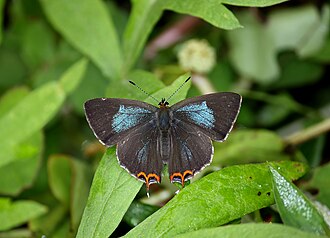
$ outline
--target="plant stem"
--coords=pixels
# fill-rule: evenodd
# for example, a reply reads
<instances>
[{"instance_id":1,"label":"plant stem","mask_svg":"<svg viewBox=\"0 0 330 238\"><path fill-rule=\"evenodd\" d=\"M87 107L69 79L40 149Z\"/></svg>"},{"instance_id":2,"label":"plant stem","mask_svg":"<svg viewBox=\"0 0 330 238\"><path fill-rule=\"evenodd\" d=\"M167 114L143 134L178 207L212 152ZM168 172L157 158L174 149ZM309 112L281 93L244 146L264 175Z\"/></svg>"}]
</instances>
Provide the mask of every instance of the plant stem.
<instances>
[{"instance_id":1,"label":"plant stem","mask_svg":"<svg viewBox=\"0 0 330 238\"><path fill-rule=\"evenodd\" d=\"M202 94L213 93L211 92L216 92L215 88L213 86L207 78L203 75L194 73L193 75L192 73L192 81L193 83L198 89Z\"/></svg>"},{"instance_id":2,"label":"plant stem","mask_svg":"<svg viewBox=\"0 0 330 238\"><path fill-rule=\"evenodd\" d=\"M288 145L291 146L295 146L303 143L320 135L329 131L330 131L330 118L327 118L327 119L317 124L312 126L293 134L288 136L289 137L284 138L284 142Z\"/></svg>"}]
</instances>

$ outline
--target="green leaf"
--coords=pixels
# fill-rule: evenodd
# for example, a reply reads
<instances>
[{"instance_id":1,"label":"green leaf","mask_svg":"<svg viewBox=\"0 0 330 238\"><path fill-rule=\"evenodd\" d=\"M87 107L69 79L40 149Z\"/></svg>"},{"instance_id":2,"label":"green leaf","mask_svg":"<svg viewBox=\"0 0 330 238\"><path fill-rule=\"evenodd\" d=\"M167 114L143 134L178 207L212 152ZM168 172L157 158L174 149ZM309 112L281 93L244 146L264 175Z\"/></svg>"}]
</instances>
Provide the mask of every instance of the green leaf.
<instances>
[{"instance_id":1,"label":"green leaf","mask_svg":"<svg viewBox=\"0 0 330 238\"><path fill-rule=\"evenodd\" d=\"M68 207L69 206L70 198L70 192L71 176L72 176L70 168L70 162L68 157L66 156L53 156L49 158L47 166L48 170L49 186L54 196L62 203Z\"/></svg>"},{"instance_id":2,"label":"green leaf","mask_svg":"<svg viewBox=\"0 0 330 238\"><path fill-rule=\"evenodd\" d=\"M41 232L44 234L52 234L58 227L67 217L68 210L67 207L62 204L57 204L49 210L46 214L35 219L29 222L29 229L35 232Z\"/></svg>"},{"instance_id":3,"label":"green leaf","mask_svg":"<svg viewBox=\"0 0 330 238\"><path fill-rule=\"evenodd\" d=\"M190 75L191 74L187 73L179 77L170 85L161 89L151 95L157 99L165 98L168 102L169 102L170 106L180 101L185 99L189 89L191 85L191 80L185 83L185 79L186 81ZM152 98L148 97L145 101L154 104L155 102ZM170 100L168 100L169 98L171 96Z\"/></svg>"},{"instance_id":4,"label":"green leaf","mask_svg":"<svg viewBox=\"0 0 330 238\"><path fill-rule=\"evenodd\" d=\"M81 220L83 213L85 207L87 202L90 186L92 179L92 172L90 168L85 164L77 160L72 159L70 160L71 164L72 175L71 186L71 194L70 205L71 225L72 229L77 232L79 224Z\"/></svg>"},{"instance_id":5,"label":"green leaf","mask_svg":"<svg viewBox=\"0 0 330 238\"><path fill-rule=\"evenodd\" d=\"M50 82L28 94L28 95L2 117L0 119L0 133L3 138L7 138L0 145L0 166L2 166L14 159L15 155L15 146L17 145L44 127L53 117L60 108L65 98L65 91L69 92L74 89L77 85L84 69L84 60L83 60L68 69L59 80L60 83L54 82Z\"/></svg>"},{"instance_id":6,"label":"green leaf","mask_svg":"<svg viewBox=\"0 0 330 238\"><path fill-rule=\"evenodd\" d=\"M186 1L166 0L157 0L153 1L147 0L134 0L133 3L132 13L130 15L127 26L124 33L124 41L123 45L124 53L124 59L126 71L130 70L137 60L152 29L161 16L164 10L171 10L180 13L192 15L201 18L207 22L217 27L225 29L234 29L241 26L236 18L231 11L226 8L223 4L227 4L241 6L269 6L278 3L283 2L283 0L259 1L249 1L235 0L231 1L219 0L207 0L203 1L195 0Z\"/></svg>"},{"instance_id":7,"label":"green leaf","mask_svg":"<svg viewBox=\"0 0 330 238\"><path fill-rule=\"evenodd\" d=\"M16 195L24 189L29 187L32 185L40 167L42 159L43 141L43 134L39 131L32 135L24 141L17 145L15 149L15 158L10 162L0 167L0 193L8 195Z\"/></svg>"},{"instance_id":8,"label":"green leaf","mask_svg":"<svg viewBox=\"0 0 330 238\"><path fill-rule=\"evenodd\" d=\"M70 209L71 228L74 233L77 231L83 212L85 206L87 201L89 189L92 177L91 170L83 163L78 160L68 156L64 155L52 155L48 161L48 169L49 185L51 190L54 195L65 207Z\"/></svg>"},{"instance_id":9,"label":"green leaf","mask_svg":"<svg viewBox=\"0 0 330 238\"><path fill-rule=\"evenodd\" d=\"M129 232L125 237L171 237L175 235L203 228L220 226L261 208L266 207L274 203L271 182L271 174L270 176L267 162L262 164L254 164L231 166L210 174L184 188L170 201L163 207L145 220ZM269 162L275 167L280 167L283 172L291 179L296 179L303 175L306 171L306 166L300 163L287 161L285 162Z\"/></svg>"},{"instance_id":10,"label":"green leaf","mask_svg":"<svg viewBox=\"0 0 330 238\"><path fill-rule=\"evenodd\" d=\"M315 207L309 199L293 184L284 177L277 171L281 171L281 167L276 169L270 165L269 168L272 175L274 195L278 210L283 221L287 225L309 232L314 233L318 235L329 235L330 233L329 227L328 227L323 218Z\"/></svg>"},{"instance_id":11,"label":"green leaf","mask_svg":"<svg viewBox=\"0 0 330 238\"><path fill-rule=\"evenodd\" d=\"M78 61L70 67L70 70L67 70L62 76L59 83L60 83L64 90L66 94L69 94L73 92L71 91L74 91L80 83L85 73L87 66L87 60L83 58L82 59Z\"/></svg>"},{"instance_id":12,"label":"green leaf","mask_svg":"<svg viewBox=\"0 0 330 238\"><path fill-rule=\"evenodd\" d=\"M3 28L2 30L3 23L2 25L3 19L4 16L3 15L4 11L3 11L5 3L5 0L0 0L0 46L2 42L2 34Z\"/></svg>"},{"instance_id":13,"label":"green leaf","mask_svg":"<svg viewBox=\"0 0 330 238\"><path fill-rule=\"evenodd\" d=\"M214 143L214 155L212 164L224 166L229 165L257 162L274 161L285 160L289 159L289 156L283 153L284 145L282 138L275 133L271 131L265 130L250 130L247 129L243 130L239 130L233 131L225 142L221 143Z\"/></svg>"},{"instance_id":14,"label":"green leaf","mask_svg":"<svg viewBox=\"0 0 330 238\"><path fill-rule=\"evenodd\" d=\"M262 238L266 237L271 238L280 238L284 237L297 238L321 238L323 237L304 232L300 230L291 227L278 224L267 224L257 223L255 224L251 224L229 225L215 228L203 229L197 231L191 232L186 233L181 235L175 236L175 238L189 238L212 237L216 238L231 237L257 238Z\"/></svg>"},{"instance_id":15,"label":"green leaf","mask_svg":"<svg viewBox=\"0 0 330 238\"><path fill-rule=\"evenodd\" d=\"M276 53L276 49L272 37L263 25L253 16L251 12L244 12L238 16L240 21L246 27L228 32L228 41L230 45L230 54L229 56L232 63L241 75L262 84L266 84L275 80L279 73L279 68L277 64Z\"/></svg>"},{"instance_id":16,"label":"green leaf","mask_svg":"<svg viewBox=\"0 0 330 238\"><path fill-rule=\"evenodd\" d=\"M1 78L4 79L11 79L9 80L0 80L0 88L7 88L12 87L16 85L22 84L24 79L25 79L26 74L27 74L25 66L17 53L11 50L5 49L7 48L2 47L0 53L0 66Z\"/></svg>"},{"instance_id":17,"label":"green leaf","mask_svg":"<svg viewBox=\"0 0 330 238\"><path fill-rule=\"evenodd\" d=\"M155 74L146 71L140 70L133 70L127 75L127 80L123 81L115 82L110 82L107 92L107 96L111 97L120 98L126 98L138 100L145 100L148 96L144 93L138 88L129 83L129 80L132 81L146 92L151 94L165 87L163 82L157 78Z\"/></svg>"},{"instance_id":18,"label":"green leaf","mask_svg":"<svg viewBox=\"0 0 330 238\"><path fill-rule=\"evenodd\" d=\"M157 21L158 21L162 14L163 8L162 9L163 3L159 0L154 1L146 0L134 0L132 2L133 6L128 21L127 25L124 32L123 43L123 49L125 66L125 71L129 72L136 62L145 44L148 37Z\"/></svg>"},{"instance_id":19,"label":"green leaf","mask_svg":"<svg viewBox=\"0 0 330 238\"><path fill-rule=\"evenodd\" d=\"M289 0L222 0L221 2L224 4L228 4L238 6L255 7L264 7L273 5L278 4Z\"/></svg>"},{"instance_id":20,"label":"green leaf","mask_svg":"<svg viewBox=\"0 0 330 238\"><path fill-rule=\"evenodd\" d=\"M55 82L51 82L37 89L32 92L0 119L0 133L2 138L6 138L0 145L0 166L12 161L14 152L13 147L21 142L43 127L55 114L64 100L64 93ZM48 103L45 103L45 99L47 99Z\"/></svg>"},{"instance_id":21,"label":"green leaf","mask_svg":"<svg viewBox=\"0 0 330 238\"><path fill-rule=\"evenodd\" d=\"M324 70L322 65L314 62L303 60L293 52L286 52L288 53L281 54L279 58L279 62L281 67L281 74L278 80L269 86L273 89L276 88L282 88L301 87L308 84L317 83L317 81L321 79L323 74Z\"/></svg>"},{"instance_id":22,"label":"green leaf","mask_svg":"<svg viewBox=\"0 0 330 238\"><path fill-rule=\"evenodd\" d=\"M330 163L328 163L322 166L321 166L314 169L312 178L311 179L305 186L306 189L317 189L318 191L318 195L317 193L316 199L322 203L330 207L330 193L329 186L328 182L330 181Z\"/></svg>"},{"instance_id":23,"label":"green leaf","mask_svg":"<svg viewBox=\"0 0 330 238\"><path fill-rule=\"evenodd\" d=\"M140 189L143 183L139 182L129 174L129 173L119 166L116 156L115 148L109 148L101 161L95 174L89 196L78 231L77 238L84 237L108 237L116 228L122 219L129 206Z\"/></svg>"},{"instance_id":24,"label":"green leaf","mask_svg":"<svg viewBox=\"0 0 330 238\"><path fill-rule=\"evenodd\" d=\"M133 227L137 226L140 223L144 220L149 216L159 209L159 207L141 203L139 202L135 202L133 201L126 213L123 219L124 221Z\"/></svg>"},{"instance_id":25,"label":"green leaf","mask_svg":"<svg viewBox=\"0 0 330 238\"><path fill-rule=\"evenodd\" d=\"M267 28L273 40L277 50L283 50L292 49L296 51L299 55L304 57L313 55L315 53L322 47L326 39L327 34L329 30L329 20L330 16L329 11L329 6L325 6L322 10L322 16L319 15L319 11L315 5L306 5L301 7L297 7L293 9L286 9L275 11L269 15Z\"/></svg>"},{"instance_id":26,"label":"green leaf","mask_svg":"<svg viewBox=\"0 0 330 238\"><path fill-rule=\"evenodd\" d=\"M103 74L110 78L119 78L121 74L121 69L123 64L120 45L119 44L117 34L110 16L103 2L99 0L86 0L82 1L76 0L69 1L63 0L40 0L46 15L55 28L73 45L80 51L87 56L99 67Z\"/></svg>"},{"instance_id":27,"label":"green leaf","mask_svg":"<svg viewBox=\"0 0 330 238\"><path fill-rule=\"evenodd\" d=\"M13 202L7 198L0 198L0 231L8 230L9 229L23 224L34 218L35 218L43 214L47 211L46 207L40 204L33 201L27 201L21 200Z\"/></svg>"},{"instance_id":28,"label":"green leaf","mask_svg":"<svg viewBox=\"0 0 330 238\"><path fill-rule=\"evenodd\" d=\"M84 110L82 105L89 99L98 97L105 96L107 87L109 84L109 80L103 76L102 72L90 61L86 67L86 71L79 84L76 89L70 94L69 99L75 110L77 112L82 115L84 115ZM117 81L111 81L110 84L113 82L113 86L120 83Z\"/></svg>"},{"instance_id":29,"label":"green leaf","mask_svg":"<svg viewBox=\"0 0 330 238\"><path fill-rule=\"evenodd\" d=\"M173 10L173 11L186 14L192 15L201 18L207 22L219 28L226 29L233 29L241 27L237 19L231 11L229 10L222 4L225 1L213 0L201 1L197 0L183 1L178 1L168 0L164 6L165 9Z\"/></svg>"},{"instance_id":30,"label":"green leaf","mask_svg":"<svg viewBox=\"0 0 330 238\"><path fill-rule=\"evenodd\" d=\"M8 195L16 195L20 192L25 188L31 186L40 166L42 149L43 149L43 136L40 131L35 133L28 138L24 141L15 146L15 157L13 161L0 167L0 193ZM20 102L25 96L29 94L29 90L25 87L17 87L7 92L1 97L0 102L0 118L8 112Z\"/></svg>"},{"instance_id":31,"label":"green leaf","mask_svg":"<svg viewBox=\"0 0 330 238\"><path fill-rule=\"evenodd\" d=\"M55 54L55 40L54 33L51 29L49 25L47 25L45 21L39 20L30 21L29 24L24 24L24 27L20 28L22 29L21 41L20 44L25 47L21 48L20 56L21 56L25 64L32 72L37 69L41 66L47 64L45 63L51 61Z\"/></svg>"},{"instance_id":32,"label":"green leaf","mask_svg":"<svg viewBox=\"0 0 330 238\"><path fill-rule=\"evenodd\" d=\"M12 89L9 90L2 95L0 99L0 118L5 115L5 114L11 110L11 108L18 104L20 100L21 100L26 96L29 94L29 90L27 87L23 86L19 87L16 87Z\"/></svg>"}]
</instances>

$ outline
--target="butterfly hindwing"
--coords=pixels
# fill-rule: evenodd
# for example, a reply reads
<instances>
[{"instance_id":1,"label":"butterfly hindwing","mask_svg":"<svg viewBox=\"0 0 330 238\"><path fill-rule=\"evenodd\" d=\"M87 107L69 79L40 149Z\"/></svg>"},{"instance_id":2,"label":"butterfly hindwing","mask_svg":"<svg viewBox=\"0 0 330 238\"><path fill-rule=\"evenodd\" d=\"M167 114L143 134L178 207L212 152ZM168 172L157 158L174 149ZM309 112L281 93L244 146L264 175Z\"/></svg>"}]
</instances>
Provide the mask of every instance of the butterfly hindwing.
<instances>
[{"instance_id":1,"label":"butterfly hindwing","mask_svg":"<svg viewBox=\"0 0 330 238\"><path fill-rule=\"evenodd\" d=\"M148 186L153 183L160 183L161 179L161 174L163 163L160 155L159 142L159 130L155 127L157 126L156 121L152 121L144 125L131 131L129 135L117 144L117 155L120 165L130 172L133 175L139 179L145 182Z\"/></svg>"},{"instance_id":2,"label":"butterfly hindwing","mask_svg":"<svg viewBox=\"0 0 330 238\"><path fill-rule=\"evenodd\" d=\"M203 133L209 137L213 140L220 141L224 141L231 130L236 119L240 108L241 102L241 96L235 93L226 92L224 93L217 93L209 94L187 99L176 104L171 107L171 109L173 112L173 117L177 120L181 121L188 124L196 126Z\"/></svg>"},{"instance_id":3,"label":"butterfly hindwing","mask_svg":"<svg viewBox=\"0 0 330 238\"><path fill-rule=\"evenodd\" d=\"M189 179L192 177L211 162L213 154L213 148L212 143L210 138L203 133L201 131L198 127L185 123L181 121L176 121L172 126L171 131L172 139L171 154L170 158L168 162L168 169L170 177L171 182L178 182L184 185L184 181Z\"/></svg>"},{"instance_id":4,"label":"butterfly hindwing","mask_svg":"<svg viewBox=\"0 0 330 238\"><path fill-rule=\"evenodd\" d=\"M140 101L124 99L108 98L96 98L87 101L84 105L85 112L87 120L95 135L104 145L111 146L116 144L124 138L135 128L140 127L154 119L157 108L149 104Z\"/></svg>"}]
</instances>

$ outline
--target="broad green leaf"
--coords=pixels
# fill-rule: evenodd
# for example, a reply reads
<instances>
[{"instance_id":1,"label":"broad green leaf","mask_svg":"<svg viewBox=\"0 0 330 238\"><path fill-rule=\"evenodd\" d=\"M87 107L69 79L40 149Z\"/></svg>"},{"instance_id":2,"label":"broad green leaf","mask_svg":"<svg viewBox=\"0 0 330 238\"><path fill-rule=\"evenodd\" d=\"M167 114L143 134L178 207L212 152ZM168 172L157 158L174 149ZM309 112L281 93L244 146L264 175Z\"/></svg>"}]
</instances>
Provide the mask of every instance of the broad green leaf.
<instances>
[{"instance_id":1,"label":"broad green leaf","mask_svg":"<svg viewBox=\"0 0 330 238\"><path fill-rule=\"evenodd\" d=\"M0 198L0 231L8 230L9 229L23 224L34 218L35 218L45 213L48 210L45 206L33 201L21 200L16 201L12 201L7 198Z\"/></svg>"},{"instance_id":2,"label":"broad green leaf","mask_svg":"<svg viewBox=\"0 0 330 238\"><path fill-rule=\"evenodd\" d=\"M270 176L267 162L262 164L252 164L231 166L210 174L182 189L172 200L129 232L125 237L172 237L175 235L204 228L220 226L261 208L266 207L274 203L271 175ZM289 179L296 179L302 176L306 171L306 165L299 163L286 161L284 162L269 162L272 166L281 168L281 169Z\"/></svg>"},{"instance_id":3,"label":"broad green leaf","mask_svg":"<svg viewBox=\"0 0 330 238\"><path fill-rule=\"evenodd\" d=\"M241 25L231 11L226 8L224 4L243 6L268 6L279 3L284 2L284 0L259 1L253 0L249 1L235 0L231 1L221 0L207 0L203 1L195 0L186 1L166 0L157 0L153 1L149 0L132 0L133 7L124 35L124 41L123 45L124 51L124 59L126 71L130 70L137 60L152 29L161 16L164 10L171 10L180 13L192 15L201 18L207 22L217 27L225 29L234 29L242 26Z\"/></svg>"},{"instance_id":4,"label":"broad green leaf","mask_svg":"<svg viewBox=\"0 0 330 238\"><path fill-rule=\"evenodd\" d=\"M329 27L329 6L325 6L322 11L322 15L320 17L317 7L312 5L306 5L301 7L297 7L293 9L284 9L270 13L268 20L268 32L273 40L277 50L284 50L293 49L301 56L309 56L317 52L321 48L325 41Z\"/></svg>"},{"instance_id":5,"label":"broad green leaf","mask_svg":"<svg viewBox=\"0 0 330 238\"><path fill-rule=\"evenodd\" d=\"M321 166L314 169L312 178L311 179L304 187L304 188L309 189L317 189L318 191L317 196L316 194L316 199L322 203L330 207L330 192L329 188L330 174L330 162L326 164Z\"/></svg>"},{"instance_id":6,"label":"broad green leaf","mask_svg":"<svg viewBox=\"0 0 330 238\"><path fill-rule=\"evenodd\" d=\"M177 12L192 15L201 18L207 22L219 28L226 29L233 29L241 27L241 26L237 19L231 11L222 4L224 2L221 0L216 0L198 1L200 0L181 1L167 0L165 5L164 3L164 8ZM239 5L239 1L238 2Z\"/></svg>"},{"instance_id":7,"label":"broad green leaf","mask_svg":"<svg viewBox=\"0 0 330 238\"><path fill-rule=\"evenodd\" d=\"M66 94L69 94L76 89L79 84L80 84L81 80L83 77L87 67L87 60L83 58L71 66L70 70L66 71L62 76L60 80L60 83L64 90Z\"/></svg>"},{"instance_id":8,"label":"broad green leaf","mask_svg":"<svg viewBox=\"0 0 330 238\"><path fill-rule=\"evenodd\" d=\"M256 238L262 238L266 237L271 238L281 238L285 237L296 238L325 238L325 236L319 236L296 229L291 227L278 224L269 224L257 223L255 224L251 224L229 225L215 228L203 229L197 231L191 232L186 233L181 235L175 236L175 238L189 238L212 237L216 238L233 237Z\"/></svg>"},{"instance_id":9,"label":"broad green leaf","mask_svg":"<svg viewBox=\"0 0 330 238\"><path fill-rule=\"evenodd\" d=\"M62 204L56 204L54 207L50 208L50 209L46 214L35 219L29 222L29 229L35 232L41 232L48 235L53 233L63 221L64 220L66 219L67 215L68 212L67 207Z\"/></svg>"},{"instance_id":10,"label":"broad green leaf","mask_svg":"<svg viewBox=\"0 0 330 238\"><path fill-rule=\"evenodd\" d=\"M148 38L154 26L161 16L162 12L163 1L161 0L149 1L151 0L131 0L133 5L123 37L123 45L124 63L125 71L129 72L136 62L141 53Z\"/></svg>"},{"instance_id":11,"label":"broad green leaf","mask_svg":"<svg viewBox=\"0 0 330 238\"><path fill-rule=\"evenodd\" d=\"M122 220L126 221L125 222L133 227L137 226L140 223L149 216L153 213L159 209L159 207L141 203L139 202L135 202L133 201Z\"/></svg>"},{"instance_id":12,"label":"broad green leaf","mask_svg":"<svg viewBox=\"0 0 330 238\"><path fill-rule=\"evenodd\" d=\"M255 7L265 7L281 3L289 0L221 0L222 3L225 4L233 5L238 6Z\"/></svg>"},{"instance_id":13,"label":"broad green leaf","mask_svg":"<svg viewBox=\"0 0 330 238\"><path fill-rule=\"evenodd\" d=\"M63 155L52 155L48 161L48 166L49 182L50 188L55 197L69 210L70 210L71 228L74 234L77 231L81 218L83 211L87 201L89 189L92 177L91 170L83 163L71 157Z\"/></svg>"},{"instance_id":14,"label":"broad green leaf","mask_svg":"<svg viewBox=\"0 0 330 238\"><path fill-rule=\"evenodd\" d=\"M49 20L58 31L74 46L80 51L87 56L99 67L103 74L110 78L119 78L121 74L122 62L121 48L118 41L118 37L110 16L103 2L99 0L82 0L84 1L74 0L69 1L63 0L40 0L46 15Z\"/></svg>"},{"instance_id":15,"label":"broad green leaf","mask_svg":"<svg viewBox=\"0 0 330 238\"><path fill-rule=\"evenodd\" d=\"M92 98L102 97L105 96L108 85L114 81L110 81L105 77L104 77L101 71L90 61L86 67L86 71L79 84L77 87L69 97L70 102L73 106L76 112L84 116L84 111L83 106L84 102ZM120 84L116 80L112 85Z\"/></svg>"},{"instance_id":16,"label":"broad green leaf","mask_svg":"<svg viewBox=\"0 0 330 238\"><path fill-rule=\"evenodd\" d=\"M16 195L24 189L29 187L32 185L40 167L42 159L43 141L43 135L40 131L35 133L25 140L16 146L15 151L16 151L14 160L0 167L0 193L8 195Z\"/></svg>"},{"instance_id":17,"label":"broad green leaf","mask_svg":"<svg viewBox=\"0 0 330 238\"><path fill-rule=\"evenodd\" d=\"M60 79L59 83L55 82L51 82L38 88L30 93L14 107L3 116L0 119L0 133L3 138L7 138L0 145L0 166L2 166L14 159L15 155L15 146L22 142L30 136L44 127L54 116L64 101L66 95L64 89L68 92L72 91L77 85L82 75L81 71L85 70L83 66L85 64L82 60L80 63L74 65L67 70ZM67 79L69 75L71 79Z\"/></svg>"},{"instance_id":18,"label":"broad green leaf","mask_svg":"<svg viewBox=\"0 0 330 238\"><path fill-rule=\"evenodd\" d=\"M37 20L29 22L22 27L22 33L21 40L20 44L22 45L20 55L23 59L24 63L32 72L53 59L55 52L55 40L54 33L46 22L41 20Z\"/></svg>"},{"instance_id":19,"label":"broad green leaf","mask_svg":"<svg viewBox=\"0 0 330 238\"><path fill-rule=\"evenodd\" d=\"M44 86L37 89L32 92L0 119L0 133L2 138L6 138L0 145L0 165L4 165L12 160L14 154L13 147L23 141L34 133L42 128L55 114L63 102L65 97L63 90L54 81Z\"/></svg>"},{"instance_id":20,"label":"broad green leaf","mask_svg":"<svg viewBox=\"0 0 330 238\"><path fill-rule=\"evenodd\" d=\"M54 196L62 203L68 207L69 206L70 198L70 193L71 193L70 189L71 179L72 173L70 167L70 159L66 156L53 156L49 158L47 166L49 182L49 186Z\"/></svg>"},{"instance_id":21,"label":"broad green leaf","mask_svg":"<svg viewBox=\"0 0 330 238\"><path fill-rule=\"evenodd\" d=\"M15 51L7 49L2 46L0 53L0 70L1 74L0 87L3 88L7 88L12 87L16 85L22 84L25 77L27 73L24 65L19 56Z\"/></svg>"},{"instance_id":22,"label":"broad green leaf","mask_svg":"<svg viewBox=\"0 0 330 238\"><path fill-rule=\"evenodd\" d=\"M8 195L15 195L22 191L25 188L31 186L40 166L42 149L43 149L43 136L40 131L35 133L28 138L24 141L17 145L15 149L16 152L15 159L11 162L3 166L0 166L0 193ZM1 97L0 102L0 118L4 115L11 110L11 108L18 104L25 96L29 94L29 90L25 87L17 87L7 92Z\"/></svg>"},{"instance_id":23,"label":"broad green leaf","mask_svg":"<svg viewBox=\"0 0 330 238\"><path fill-rule=\"evenodd\" d=\"M52 235L51 237L53 238L57 238L70 237L72 236L72 234L70 230L70 224L69 220L62 222L61 224Z\"/></svg>"},{"instance_id":24,"label":"broad green leaf","mask_svg":"<svg viewBox=\"0 0 330 238\"><path fill-rule=\"evenodd\" d=\"M287 225L309 232L314 233L318 235L330 235L330 231L328 227L323 218L315 207L309 199L292 183L280 174L281 168L275 169L271 164L269 167L272 175L274 195L276 203L278 209L283 222Z\"/></svg>"},{"instance_id":25,"label":"broad green leaf","mask_svg":"<svg viewBox=\"0 0 330 238\"><path fill-rule=\"evenodd\" d=\"M78 231L77 238L83 237L108 237L113 232L120 222L128 208L143 184L135 179L125 170L119 166L116 156L115 148L109 148L101 161L95 174L89 196Z\"/></svg>"},{"instance_id":26,"label":"broad green leaf","mask_svg":"<svg viewBox=\"0 0 330 238\"><path fill-rule=\"evenodd\" d=\"M16 87L12 89L9 90L2 95L0 99L0 118L5 115L5 114L11 110L11 108L18 104L20 100L21 100L26 96L29 94L29 90L27 87L23 86L19 87Z\"/></svg>"},{"instance_id":27,"label":"broad green leaf","mask_svg":"<svg viewBox=\"0 0 330 238\"><path fill-rule=\"evenodd\" d=\"M156 92L152 94L153 97L160 100L164 98L169 101L170 106L180 101L185 99L188 91L191 85L191 80L185 83L185 82L190 76L189 72L179 77L170 85L161 89ZM151 99L153 98L148 97L145 101L150 103L155 104L155 100Z\"/></svg>"},{"instance_id":28,"label":"broad green leaf","mask_svg":"<svg viewBox=\"0 0 330 238\"><path fill-rule=\"evenodd\" d=\"M276 53L276 49L272 37L263 25L253 16L251 12L244 12L237 17L244 26L244 28L228 32L228 40L230 47L230 52L229 56L232 63L241 75L262 84L266 84L274 81L279 74L279 68L277 64Z\"/></svg>"},{"instance_id":29,"label":"broad green leaf","mask_svg":"<svg viewBox=\"0 0 330 238\"><path fill-rule=\"evenodd\" d=\"M269 86L273 89L278 88L282 88L301 87L305 85L315 83L322 78L324 71L323 66L317 63L311 61L307 61L302 59L293 52L285 52L279 57L279 61L281 69L281 74L278 80L277 80Z\"/></svg>"},{"instance_id":30,"label":"broad green leaf","mask_svg":"<svg viewBox=\"0 0 330 238\"><path fill-rule=\"evenodd\" d=\"M283 153L284 145L282 138L275 133L271 131L265 130L250 130L246 129L244 130L238 130L234 131L230 134L225 142L219 143L214 142L214 151L213 164L222 166L246 163L257 162L274 161L285 160L289 159L289 156Z\"/></svg>"},{"instance_id":31,"label":"broad green leaf","mask_svg":"<svg viewBox=\"0 0 330 238\"><path fill-rule=\"evenodd\" d=\"M89 191L90 186L92 179L92 172L90 168L85 164L77 160L71 159L71 168L72 172L71 189L70 210L71 220L71 226L75 233L77 232L79 224L81 220L82 215L87 202Z\"/></svg>"},{"instance_id":32,"label":"broad green leaf","mask_svg":"<svg viewBox=\"0 0 330 238\"><path fill-rule=\"evenodd\" d=\"M25 228L17 228L19 229L14 229L4 232L0 232L0 238L29 238L33 237L33 234L29 229Z\"/></svg>"},{"instance_id":33,"label":"broad green leaf","mask_svg":"<svg viewBox=\"0 0 330 238\"><path fill-rule=\"evenodd\" d=\"M147 93L151 94L165 87L163 82L157 78L155 74L146 71L140 70L132 70L127 76L126 80L117 82L110 82L107 92L107 96L109 97L122 98L126 98L138 100L145 100L148 96L137 87L129 83L129 80L132 81L141 88Z\"/></svg>"},{"instance_id":34,"label":"broad green leaf","mask_svg":"<svg viewBox=\"0 0 330 238\"><path fill-rule=\"evenodd\" d=\"M2 42L2 34L3 28L2 30L3 23L2 25L3 19L4 16L3 15L4 11L3 11L5 3L5 0L0 0L0 46Z\"/></svg>"}]
</instances>

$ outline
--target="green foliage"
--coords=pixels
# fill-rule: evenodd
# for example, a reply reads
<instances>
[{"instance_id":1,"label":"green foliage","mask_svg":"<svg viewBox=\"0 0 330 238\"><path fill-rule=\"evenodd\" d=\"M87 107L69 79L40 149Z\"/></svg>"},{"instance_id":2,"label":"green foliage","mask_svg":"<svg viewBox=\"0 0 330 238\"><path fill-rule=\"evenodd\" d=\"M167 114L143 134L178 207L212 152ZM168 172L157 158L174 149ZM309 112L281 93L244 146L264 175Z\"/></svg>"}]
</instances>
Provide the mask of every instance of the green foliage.
<instances>
[{"instance_id":1,"label":"green foliage","mask_svg":"<svg viewBox=\"0 0 330 238\"><path fill-rule=\"evenodd\" d=\"M274 169L273 165L269 166L273 178L274 194L275 200L280 214L284 224L298 228L308 232L312 232L318 235L330 235L330 230L323 218L317 210L312 203L300 190L284 177L280 174L281 168Z\"/></svg>"},{"instance_id":2,"label":"green foliage","mask_svg":"<svg viewBox=\"0 0 330 238\"><path fill-rule=\"evenodd\" d=\"M317 211L311 199L316 199L323 207L322 214L327 214L330 205L328 148L329 138L321 134L330 129L328 108L330 104L328 73L330 42L329 32L330 6L324 1L309 4L286 2L282 0L134 0L130 1L54 0L10 1L0 0L0 237L122 237L240 237L316 237L313 233L329 235L328 218ZM83 104L87 99L106 96L141 100L156 105L155 99L169 98L190 75L193 79L181 87L169 101L170 105L189 97L212 91L234 91L243 94L243 104L235 127L225 143L214 142L213 162L176 194L177 187L168 182L166 166L161 185L151 185L151 198L146 198L145 187L117 164L115 146L106 150L97 142L84 117ZM217 65L208 73L199 76L194 72L185 72L174 57L180 50L180 42L191 38L202 38L208 40L217 53ZM128 80L134 81L145 93L130 84ZM290 181L303 178L303 183L298 181L296 186ZM285 224L252 224L266 222ZM302 193L311 191L310 198ZM304 207L290 206L304 203Z\"/></svg>"},{"instance_id":3,"label":"green foliage","mask_svg":"<svg viewBox=\"0 0 330 238\"><path fill-rule=\"evenodd\" d=\"M271 177L269 176L267 163L257 164L231 166L209 175L202 178L181 191L169 202L165 206L149 217L135 228L128 233L125 237L146 237L159 236L172 237L177 234L209 227L214 227L225 224L241 217L256 210L271 205L274 201L273 192L271 186ZM304 174L306 169L303 164L287 162L281 163L273 163L273 165L284 171L289 179L295 179ZM244 196L244 200L240 199Z\"/></svg>"},{"instance_id":4,"label":"green foliage","mask_svg":"<svg viewBox=\"0 0 330 238\"><path fill-rule=\"evenodd\" d=\"M294 237L307 238L321 238L321 237L325 238L325 236L314 235L309 233L303 232L297 229L292 228L288 226L285 226L277 224L262 224L249 224L235 225L231 225L215 228L203 229L193 232L186 233L181 235L175 236L177 238L186 238L211 237L217 238L218 237L237 237L243 234L247 238L258 238L265 237L266 234L270 238Z\"/></svg>"}]
</instances>

